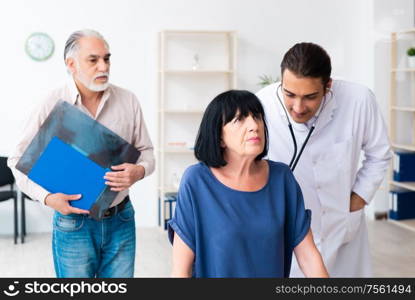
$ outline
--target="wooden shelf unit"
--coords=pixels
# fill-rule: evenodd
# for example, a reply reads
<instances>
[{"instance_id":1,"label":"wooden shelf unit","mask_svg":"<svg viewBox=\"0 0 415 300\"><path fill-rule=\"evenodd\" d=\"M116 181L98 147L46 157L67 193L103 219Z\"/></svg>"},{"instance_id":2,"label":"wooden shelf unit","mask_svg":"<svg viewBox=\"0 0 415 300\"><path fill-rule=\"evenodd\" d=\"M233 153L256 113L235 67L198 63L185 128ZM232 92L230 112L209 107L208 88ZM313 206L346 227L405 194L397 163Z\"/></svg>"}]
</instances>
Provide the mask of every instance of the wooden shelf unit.
<instances>
[{"instance_id":1,"label":"wooden shelf unit","mask_svg":"<svg viewBox=\"0 0 415 300\"><path fill-rule=\"evenodd\" d=\"M413 46L415 43L415 28L391 33L391 73L389 105L389 134L391 141L393 150L415 151L415 68L407 67L400 65L398 67L398 59L400 63L405 58L406 54L405 48L397 44L401 41L407 41L408 39L413 40ZM398 113L407 114L411 117L413 122L412 128L405 128L410 136L406 136L406 140L411 140L411 143L398 141L398 127L397 123L401 120L397 116ZM402 99L398 97L398 76L402 74L410 77L410 84L412 87L406 92L411 93L411 99L407 98L409 103L400 103ZM392 171L389 171L389 190L396 188L401 188L413 191L415 191L415 182L400 182L394 181ZM391 223L415 232L415 219L399 220L388 219ZM401 129L399 134L403 134Z\"/></svg>"},{"instance_id":2,"label":"wooden shelf unit","mask_svg":"<svg viewBox=\"0 0 415 300\"><path fill-rule=\"evenodd\" d=\"M163 226L171 216L166 215L165 202L165 194L177 192L177 182L172 182L171 178L181 177L183 171L190 165L196 162L191 143L195 141L198 128L207 104L218 94L227 90L236 88L236 56L237 50L236 35L235 31L222 31L164 30L159 33L159 55L158 78L159 82L158 95L158 159L157 163L158 177L159 225ZM186 146L169 146L169 143L182 143Z\"/></svg>"}]
</instances>

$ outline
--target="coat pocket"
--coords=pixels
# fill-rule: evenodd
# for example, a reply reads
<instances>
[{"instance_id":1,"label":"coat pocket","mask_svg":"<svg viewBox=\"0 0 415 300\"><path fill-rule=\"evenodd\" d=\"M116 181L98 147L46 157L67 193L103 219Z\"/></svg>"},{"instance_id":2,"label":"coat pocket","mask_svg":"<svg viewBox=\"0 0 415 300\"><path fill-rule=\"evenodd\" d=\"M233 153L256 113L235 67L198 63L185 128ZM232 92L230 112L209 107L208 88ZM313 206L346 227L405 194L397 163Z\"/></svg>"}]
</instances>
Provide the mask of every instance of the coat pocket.
<instances>
[{"instance_id":1,"label":"coat pocket","mask_svg":"<svg viewBox=\"0 0 415 300\"><path fill-rule=\"evenodd\" d=\"M362 221L363 216L364 218L364 208L361 209L353 212L349 212L347 226L347 230L345 238L344 243L347 243L354 239L358 232L360 228Z\"/></svg>"}]
</instances>

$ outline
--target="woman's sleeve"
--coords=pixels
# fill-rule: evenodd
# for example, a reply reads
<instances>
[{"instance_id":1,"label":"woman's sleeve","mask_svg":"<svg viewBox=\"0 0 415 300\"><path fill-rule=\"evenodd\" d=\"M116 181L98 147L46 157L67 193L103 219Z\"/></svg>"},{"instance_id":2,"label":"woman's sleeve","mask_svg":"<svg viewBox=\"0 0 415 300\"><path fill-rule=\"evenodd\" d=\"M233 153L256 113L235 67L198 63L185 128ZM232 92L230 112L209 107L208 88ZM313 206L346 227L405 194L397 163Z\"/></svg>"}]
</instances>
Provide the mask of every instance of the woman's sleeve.
<instances>
[{"instance_id":1,"label":"woman's sleeve","mask_svg":"<svg viewBox=\"0 0 415 300\"><path fill-rule=\"evenodd\" d=\"M181 183L178 193L177 203L175 209L174 216L168 223L168 236L171 243L173 244L174 233L180 236L180 237L192 250L195 254L195 227L194 212L192 202L192 195L191 190L188 184L184 177Z\"/></svg>"},{"instance_id":2,"label":"woman's sleeve","mask_svg":"<svg viewBox=\"0 0 415 300\"><path fill-rule=\"evenodd\" d=\"M310 229L311 221L311 210L305 208L304 201L301 189L299 185L295 179L293 175L291 175L292 179L292 184L293 188L291 189L292 193L291 201L289 206L291 207L290 214L293 221L292 223L293 225L292 249L296 247L305 237Z\"/></svg>"}]
</instances>

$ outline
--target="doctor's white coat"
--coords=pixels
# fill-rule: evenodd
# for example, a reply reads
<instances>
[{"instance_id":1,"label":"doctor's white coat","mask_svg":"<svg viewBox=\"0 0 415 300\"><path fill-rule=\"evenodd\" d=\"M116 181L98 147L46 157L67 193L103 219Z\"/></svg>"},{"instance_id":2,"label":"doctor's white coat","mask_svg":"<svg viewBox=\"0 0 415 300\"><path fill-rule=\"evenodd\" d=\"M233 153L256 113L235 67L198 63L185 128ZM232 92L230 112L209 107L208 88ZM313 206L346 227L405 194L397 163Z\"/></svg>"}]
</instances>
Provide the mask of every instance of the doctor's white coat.
<instances>
[{"instance_id":1,"label":"doctor's white coat","mask_svg":"<svg viewBox=\"0 0 415 300\"><path fill-rule=\"evenodd\" d=\"M302 190L306 207L312 210L312 221L311 226L316 244L322 256L331 277L368 277L372 276L366 223L363 210L350 213L349 209L351 192L354 191L369 203L383 179L391 157L390 146L385 125L373 93L364 86L344 81L333 80L332 93L327 95L326 103L320 114L315 128L295 169L294 174ZM293 143L283 109L276 96L278 82L264 88L257 93L264 107L269 134L269 146L268 159L290 163L293 152ZM299 151L309 131L305 124L294 123L291 119ZM290 277L303 277L294 256ZM364 153L364 161L359 169L360 155Z\"/></svg>"}]
</instances>

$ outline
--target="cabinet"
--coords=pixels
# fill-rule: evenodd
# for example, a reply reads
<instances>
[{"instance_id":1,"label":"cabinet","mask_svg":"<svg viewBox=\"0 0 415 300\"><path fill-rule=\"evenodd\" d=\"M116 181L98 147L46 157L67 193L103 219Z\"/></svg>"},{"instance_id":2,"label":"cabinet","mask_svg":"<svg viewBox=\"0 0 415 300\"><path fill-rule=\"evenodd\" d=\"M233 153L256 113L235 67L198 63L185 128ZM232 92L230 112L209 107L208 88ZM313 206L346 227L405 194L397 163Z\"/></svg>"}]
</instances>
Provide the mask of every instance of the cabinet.
<instances>
[{"instance_id":1,"label":"cabinet","mask_svg":"<svg viewBox=\"0 0 415 300\"><path fill-rule=\"evenodd\" d=\"M182 175L186 168L196 162L193 151L195 140L202 116L207 105L217 94L227 90L236 88L236 33L232 31L188 31L166 30L159 33L159 86L158 119L158 143L157 147L158 159L157 167L158 177L159 225L164 226L171 217L173 211L174 199Z\"/></svg>"},{"instance_id":2,"label":"cabinet","mask_svg":"<svg viewBox=\"0 0 415 300\"><path fill-rule=\"evenodd\" d=\"M407 50L411 47L415 47L415 28L406 31L394 32L391 35L391 73L389 111L389 134L394 152L400 152L404 151L415 152L415 67L411 64L407 55ZM415 191L415 182L395 181L393 176L392 167L389 176L389 189L392 190L398 189ZM390 222L413 231L415 231L415 219L411 219L396 221L389 218ZM395 154L392 164L396 169L397 157ZM392 197L390 193L390 208L393 208Z\"/></svg>"}]
</instances>

